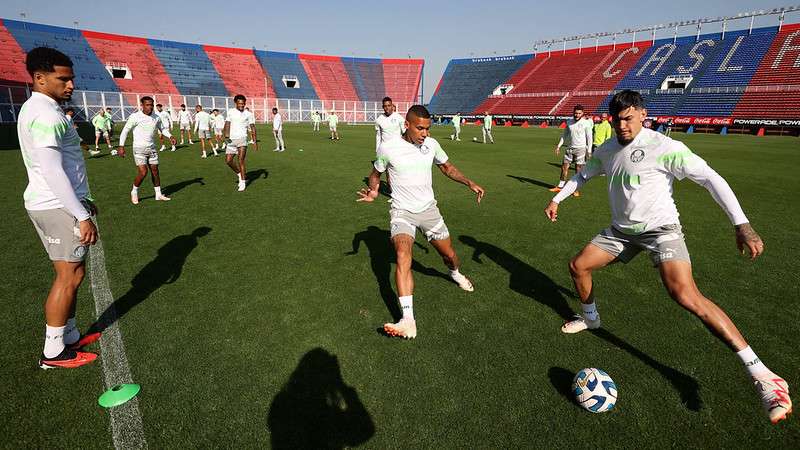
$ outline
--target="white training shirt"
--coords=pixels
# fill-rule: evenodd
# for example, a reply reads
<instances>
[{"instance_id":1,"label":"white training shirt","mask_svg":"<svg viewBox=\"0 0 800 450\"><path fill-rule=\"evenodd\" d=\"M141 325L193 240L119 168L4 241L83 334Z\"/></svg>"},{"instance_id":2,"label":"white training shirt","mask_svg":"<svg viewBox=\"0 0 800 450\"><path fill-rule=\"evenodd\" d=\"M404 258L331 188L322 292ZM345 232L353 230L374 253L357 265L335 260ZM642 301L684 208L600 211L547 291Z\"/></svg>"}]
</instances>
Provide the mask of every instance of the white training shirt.
<instances>
[{"instance_id":1,"label":"white training shirt","mask_svg":"<svg viewBox=\"0 0 800 450\"><path fill-rule=\"evenodd\" d=\"M156 112L156 113L160 119L162 124L162 129L166 128L167 129L171 128L172 123L171 116L169 112L165 110L160 111L162 112Z\"/></svg>"},{"instance_id":2,"label":"white training shirt","mask_svg":"<svg viewBox=\"0 0 800 450\"><path fill-rule=\"evenodd\" d=\"M316 113L312 113L311 117L312 121L316 123L316 122L320 122L320 116L319 114L315 112Z\"/></svg>"},{"instance_id":3,"label":"white training shirt","mask_svg":"<svg viewBox=\"0 0 800 450\"><path fill-rule=\"evenodd\" d=\"M169 138L171 135L169 128L164 128L161 118L154 112L149 115L144 114L141 110L130 115L120 135L119 142L119 146L124 146L128 135L132 130L133 134L133 139L132 148L150 148L155 146L154 133L158 128L164 136Z\"/></svg>"},{"instance_id":4,"label":"white training shirt","mask_svg":"<svg viewBox=\"0 0 800 450\"><path fill-rule=\"evenodd\" d=\"M248 121L248 125L251 125L256 123L255 117L253 113L250 111L246 110L243 112L247 115Z\"/></svg>"},{"instance_id":5,"label":"white training shirt","mask_svg":"<svg viewBox=\"0 0 800 450\"><path fill-rule=\"evenodd\" d=\"M204 111L196 112L194 119L195 119L195 131L200 130L205 131L210 129L211 115Z\"/></svg>"},{"instance_id":6,"label":"white training shirt","mask_svg":"<svg viewBox=\"0 0 800 450\"><path fill-rule=\"evenodd\" d=\"M449 158L437 141L431 137L427 137L421 146L413 144L400 137L381 143L378 149L378 157L374 164L374 168L382 173L388 170L392 188L392 208L406 210L413 213L420 213L436 204L432 184L432 176L431 169L433 164L444 164Z\"/></svg>"},{"instance_id":7,"label":"white training shirt","mask_svg":"<svg viewBox=\"0 0 800 450\"><path fill-rule=\"evenodd\" d=\"M329 127L335 127L337 124L339 119L337 115L333 114L329 114L327 118L329 125Z\"/></svg>"},{"instance_id":8,"label":"white training shirt","mask_svg":"<svg viewBox=\"0 0 800 450\"><path fill-rule=\"evenodd\" d=\"M485 115L483 121L483 127L486 129L491 129L492 127L492 116L490 115Z\"/></svg>"},{"instance_id":9,"label":"white training shirt","mask_svg":"<svg viewBox=\"0 0 800 450\"><path fill-rule=\"evenodd\" d=\"M225 122L225 118L222 114L218 114L215 116L213 116L213 122L215 129L222 130L224 127Z\"/></svg>"},{"instance_id":10,"label":"white training shirt","mask_svg":"<svg viewBox=\"0 0 800 450\"><path fill-rule=\"evenodd\" d=\"M38 92L33 92L30 98L24 102L18 116L17 130L23 161L25 165L29 181L23 195L25 208L33 211L65 208L80 221L91 217L79 200L89 197L88 180L78 134L55 100Z\"/></svg>"},{"instance_id":11,"label":"white training shirt","mask_svg":"<svg viewBox=\"0 0 800 450\"><path fill-rule=\"evenodd\" d=\"M191 121L191 117L190 113L186 110L180 110L178 114L179 118L179 123L182 124L189 124Z\"/></svg>"},{"instance_id":12,"label":"white training shirt","mask_svg":"<svg viewBox=\"0 0 800 450\"><path fill-rule=\"evenodd\" d=\"M613 226L621 232L629 234L640 234L668 224L679 224L679 213L672 197L674 180L688 178L706 188L726 213L735 226L748 221L728 183L684 144L644 127L630 144L623 146L614 138L608 140L598 148L583 170L569 181L563 190L554 197L553 201L559 203L594 176L606 173Z\"/></svg>"},{"instance_id":13,"label":"white training shirt","mask_svg":"<svg viewBox=\"0 0 800 450\"><path fill-rule=\"evenodd\" d=\"M576 121L573 119L568 119L566 128L565 128L559 141L558 147L560 147L566 143L569 148L582 149L591 149L593 141L592 132L593 134L593 125L591 121L582 119Z\"/></svg>"},{"instance_id":14,"label":"white training shirt","mask_svg":"<svg viewBox=\"0 0 800 450\"><path fill-rule=\"evenodd\" d=\"M229 135L230 139L246 139L248 135L249 118L245 111L239 111L236 107L228 110L225 121L230 123Z\"/></svg>"},{"instance_id":15,"label":"white training shirt","mask_svg":"<svg viewBox=\"0 0 800 450\"><path fill-rule=\"evenodd\" d=\"M381 114L375 119L376 141L376 150L380 143L402 136L405 119L398 112L393 112L388 116Z\"/></svg>"},{"instance_id":16,"label":"white training shirt","mask_svg":"<svg viewBox=\"0 0 800 450\"><path fill-rule=\"evenodd\" d=\"M273 130L276 131L281 131L282 129L282 117L280 113L278 113L274 115L273 120Z\"/></svg>"},{"instance_id":17,"label":"white training shirt","mask_svg":"<svg viewBox=\"0 0 800 450\"><path fill-rule=\"evenodd\" d=\"M453 126L457 128L460 128L461 124L461 120L462 120L460 115L455 115L454 117L453 115L452 122Z\"/></svg>"}]
</instances>

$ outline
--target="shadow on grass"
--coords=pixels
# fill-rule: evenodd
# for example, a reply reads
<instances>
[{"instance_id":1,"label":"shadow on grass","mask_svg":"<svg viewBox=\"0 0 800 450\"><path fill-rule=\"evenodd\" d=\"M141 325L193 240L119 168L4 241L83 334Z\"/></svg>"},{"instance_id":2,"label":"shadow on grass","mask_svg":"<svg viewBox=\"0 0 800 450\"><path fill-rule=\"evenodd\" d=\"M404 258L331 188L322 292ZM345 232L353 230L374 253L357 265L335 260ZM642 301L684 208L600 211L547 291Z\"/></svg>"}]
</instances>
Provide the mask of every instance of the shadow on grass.
<instances>
[{"instance_id":1,"label":"shadow on grass","mask_svg":"<svg viewBox=\"0 0 800 450\"><path fill-rule=\"evenodd\" d=\"M560 367L551 367L548 371L547 375L551 383L558 393L560 394L573 404L577 405L572 389L572 384L575 374L567 369Z\"/></svg>"},{"instance_id":2,"label":"shadow on grass","mask_svg":"<svg viewBox=\"0 0 800 450\"><path fill-rule=\"evenodd\" d=\"M401 312L398 298L391 285L391 264L396 264L396 254L390 239L390 234L388 230L383 230L376 226L369 226L366 230L355 234L352 243L352 251L345 253L347 255L356 255L359 251L362 242L366 245L370 258L371 268L376 279L381 297L395 322L401 318ZM426 267L416 261L412 261L412 270L420 274L442 278L452 283L449 276L435 269ZM415 241L415 245L427 253L429 249Z\"/></svg>"},{"instance_id":3,"label":"shadow on grass","mask_svg":"<svg viewBox=\"0 0 800 450\"><path fill-rule=\"evenodd\" d=\"M538 186L546 188L552 188L553 186L552 184L543 182L541 181L530 178L518 176L510 175L506 175L507 177L515 179L520 182L529 183Z\"/></svg>"},{"instance_id":4,"label":"shadow on grass","mask_svg":"<svg viewBox=\"0 0 800 450\"><path fill-rule=\"evenodd\" d=\"M185 188L191 185L196 184L205 185L203 177L197 177L193 179L187 180L176 183L171 184L163 188L164 195L168 195L176 193Z\"/></svg>"},{"instance_id":5,"label":"shadow on grass","mask_svg":"<svg viewBox=\"0 0 800 450\"><path fill-rule=\"evenodd\" d=\"M198 227L191 233L173 238L159 249L155 258L141 269L131 282L131 288L124 294L112 303L89 328L89 332L101 332L121 318L129 311L145 300L154 292L164 285L174 283L181 275L183 266L188 256L198 244L199 238L206 236L212 229L208 227Z\"/></svg>"},{"instance_id":6,"label":"shadow on grass","mask_svg":"<svg viewBox=\"0 0 800 450\"><path fill-rule=\"evenodd\" d=\"M574 318L574 314L567 302L565 296L574 297L572 291L559 285L546 275L508 252L492 244L480 241L470 236L461 235L458 240L474 249L472 260L482 264L480 257L485 256L509 272L509 286L512 290L528 297L548 307L565 321ZM601 328L590 332L608 343L626 352L657 371L676 389L687 408L693 411L699 411L702 406L702 401L699 395L699 384L694 378L661 363L607 330Z\"/></svg>"},{"instance_id":7,"label":"shadow on grass","mask_svg":"<svg viewBox=\"0 0 800 450\"><path fill-rule=\"evenodd\" d=\"M257 180L262 179L267 179L269 175L268 171L262 168L257 170L248 171L246 175L246 183L248 186L253 183Z\"/></svg>"},{"instance_id":8,"label":"shadow on grass","mask_svg":"<svg viewBox=\"0 0 800 450\"><path fill-rule=\"evenodd\" d=\"M356 446L366 443L375 433L375 426L370 415L361 401L355 389L344 382L337 357L322 348L315 348L304 355L286 383L272 401L267 419L267 425L270 433L271 447L275 449L342 449Z\"/></svg>"}]
</instances>

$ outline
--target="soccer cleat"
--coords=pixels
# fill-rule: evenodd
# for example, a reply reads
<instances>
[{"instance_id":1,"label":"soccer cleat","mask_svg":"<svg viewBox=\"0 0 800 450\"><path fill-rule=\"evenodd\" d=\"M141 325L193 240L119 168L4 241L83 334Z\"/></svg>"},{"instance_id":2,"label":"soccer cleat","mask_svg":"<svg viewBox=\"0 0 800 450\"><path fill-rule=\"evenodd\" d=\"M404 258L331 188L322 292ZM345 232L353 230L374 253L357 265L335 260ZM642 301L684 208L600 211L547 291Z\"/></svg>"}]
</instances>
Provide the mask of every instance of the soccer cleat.
<instances>
[{"instance_id":1,"label":"soccer cleat","mask_svg":"<svg viewBox=\"0 0 800 450\"><path fill-rule=\"evenodd\" d=\"M245 191L246 187L246 183L244 180L240 180L238 183L238 191L240 192Z\"/></svg>"},{"instance_id":2,"label":"soccer cleat","mask_svg":"<svg viewBox=\"0 0 800 450\"><path fill-rule=\"evenodd\" d=\"M201 158L207 158L207 155L204 151L201 156Z\"/></svg>"},{"instance_id":3,"label":"soccer cleat","mask_svg":"<svg viewBox=\"0 0 800 450\"><path fill-rule=\"evenodd\" d=\"M166 148L166 146L164 145L162 145L159 150L159 152L163 152Z\"/></svg>"},{"instance_id":4,"label":"soccer cleat","mask_svg":"<svg viewBox=\"0 0 800 450\"><path fill-rule=\"evenodd\" d=\"M385 323L383 329L386 334L393 337L398 337L406 339L415 339L417 332L415 321L412 319L401 319L398 323L394 324L390 323Z\"/></svg>"},{"instance_id":5,"label":"soccer cleat","mask_svg":"<svg viewBox=\"0 0 800 450\"><path fill-rule=\"evenodd\" d=\"M276 148L272 151L277 152L281 151L280 150L279 148Z\"/></svg>"},{"instance_id":6,"label":"soccer cleat","mask_svg":"<svg viewBox=\"0 0 800 450\"><path fill-rule=\"evenodd\" d=\"M81 335L78 341L72 344L66 345L66 348L73 350L79 350L86 346L90 345L98 341L101 336L101 332L95 332L85 335Z\"/></svg>"},{"instance_id":7,"label":"soccer cleat","mask_svg":"<svg viewBox=\"0 0 800 450\"><path fill-rule=\"evenodd\" d=\"M91 363L96 359L98 355L94 353L78 351L65 348L58 356L51 358L46 358L43 354L38 362L39 367L43 369L66 368L76 368Z\"/></svg>"},{"instance_id":8,"label":"soccer cleat","mask_svg":"<svg viewBox=\"0 0 800 450\"><path fill-rule=\"evenodd\" d=\"M184 145L184 141L182 140L181 140L179 145Z\"/></svg>"},{"instance_id":9,"label":"soccer cleat","mask_svg":"<svg viewBox=\"0 0 800 450\"><path fill-rule=\"evenodd\" d=\"M579 191L575 191L572 195L574 197L580 197L581 195Z\"/></svg>"},{"instance_id":10,"label":"soccer cleat","mask_svg":"<svg viewBox=\"0 0 800 450\"><path fill-rule=\"evenodd\" d=\"M162 194L163 195L157 196L156 196L155 200L158 201L170 201L171 199L171 198L167 196Z\"/></svg>"},{"instance_id":11,"label":"soccer cleat","mask_svg":"<svg viewBox=\"0 0 800 450\"><path fill-rule=\"evenodd\" d=\"M775 424L782 420L785 420L792 411L792 403L789 394L788 385L785 380L774 373L770 372L762 376L752 378L756 389L761 398L763 406L772 424Z\"/></svg>"},{"instance_id":12,"label":"soccer cleat","mask_svg":"<svg viewBox=\"0 0 800 450\"><path fill-rule=\"evenodd\" d=\"M89 152L91 156L95 156L101 153L99 150L95 150L93 151L89 151Z\"/></svg>"},{"instance_id":13,"label":"soccer cleat","mask_svg":"<svg viewBox=\"0 0 800 450\"><path fill-rule=\"evenodd\" d=\"M193 145L195 143L191 140L188 141L189 145Z\"/></svg>"},{"instance_id":14,"label":"soccer cleat","mask_svg":"<svg viewBox=\"0 0 800 450\"><path fill-rule=\"evenodd\" d=\"M174 152L176 151L176 147L174 145L172 146L170 151Z\"/></svg>"},{"instance_id":15,"label":"soccer cleat","mask_svg":"<svg viewBox=\"0 0 800 450\"><path fill-rule=\"evenodd\" d=\"M130 197L131 195L131 200L132 204L136 205L139 204L138 193L132 192L131 191Z\"/></svg>"},{"instance_id":16,"label":"soccer cleat","mask_svg":"<svg viewBox=\"0 0 800 450\"><path fill-rule=\"evenodd\" d=\"M550 192L554 192L557 193L561 191L563 189L561 188L556 186L554 187L549 189Z\"/></svg>"},{"instance_id":17,"label":"soccer cleat","mask_svg":"<svg viewBox=\"0 0 800 450\"><path fill-rule=\"evenodd\" d=\"M561 328L561 332L568 334L573 334L588 329L595 329L600 328L601 322L599 318L595 320L590 320L586 319L581 315L577 315L575 319L571 321L565 323Z\"/></svg>"},{"instance_id":18,"label":"soccer cleat","mask_svg":"<svg viewBox=\"0 0 800 450\"><path fill-rule=\"evenodd\" d=\"M451 277L458 285L461 289L468 292L474 292L474 287L472 283L466 276L460 274L456 277Z\"/></svg>"}]
</instances>

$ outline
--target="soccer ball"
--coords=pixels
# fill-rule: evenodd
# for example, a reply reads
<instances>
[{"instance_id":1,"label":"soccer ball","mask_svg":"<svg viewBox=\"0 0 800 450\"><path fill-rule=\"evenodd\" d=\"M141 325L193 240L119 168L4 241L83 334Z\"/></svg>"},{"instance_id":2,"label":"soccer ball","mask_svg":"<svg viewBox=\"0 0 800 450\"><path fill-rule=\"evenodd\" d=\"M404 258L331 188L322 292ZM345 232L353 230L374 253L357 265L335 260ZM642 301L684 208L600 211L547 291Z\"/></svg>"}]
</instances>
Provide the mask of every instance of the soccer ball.
<instances>
[{"instance_id":1,"label":"soccer ball","mask_svg":"<svg viewBox=\"0 0 800 450\"><path fill-rule=\"evenodd\" d=\"M111 149L110 153L112 156L116 156L118 152L117 151L116 149L112 150Z\"/></svg>"},{"instance_id":2,"label":"soccer ball","mask_svg":"<svg viewBox=\"0 0 800 450\"><path fill-rule=\"evenodd\" d=\"M477 142L478 140L478 138L477 137L473 137L472 140L473 142Z\"/></svg>"},{"instance_id":3,"label":"soccer ball","mask_svg":"<svg viewBox=\"0 0 800 450\"><path fill-rule=\"evenodd\" d=\"M575 399L580 406L589 411L595 413L605 412L613 409L617 401L618 394L616 385L609 375L602 370L595 368L585 368L578 372L573 381L572 388Z\"/></svg>"}]
</instances>

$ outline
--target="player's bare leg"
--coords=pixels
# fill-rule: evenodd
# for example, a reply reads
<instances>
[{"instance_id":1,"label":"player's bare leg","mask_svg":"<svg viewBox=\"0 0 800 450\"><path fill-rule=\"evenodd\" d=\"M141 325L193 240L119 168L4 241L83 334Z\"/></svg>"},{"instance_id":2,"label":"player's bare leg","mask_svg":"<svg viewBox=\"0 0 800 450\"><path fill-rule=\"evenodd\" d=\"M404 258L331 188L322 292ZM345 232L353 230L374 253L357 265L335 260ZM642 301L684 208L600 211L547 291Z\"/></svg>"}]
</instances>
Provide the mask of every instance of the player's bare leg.
<instances>
[{"instance_id":1,"label":"player's bare leg","mask_svg":"<svg viewBox=\"0 0 800 450\"><path fill-rule=\"evenodd\" d=\"M570 163L564 162L566 163L562 163L561 170L560 178L560 182L559 185L563 185L563 183L565 183L567 179L570 165ZM548 190L554 192L559 192L561 191L561 187L556 186Z\"/></svg>"},{"instance_id":2,"label":"player's bare leg","mask_svg":"<svg viewBox=\"0 0 800 450\"><path fill-rule=\"evenodd\" d=\"M240 178L238 190L240 191L244 191L246 187L246 152L248 151L243 147L238 149L239 180Z\"/></svg>"},{"instance_id":3,"label":"player's bare leg","mask_svg":"<svg viewBox=\"0 0 800 450\"><path fill-rule=\"evenodd\" d=\"M562 332L570 334L589 329L595 329L600 327L601 323L595 302L593 291L592 273L614 262L617 258L593 244L588 244L569 262L569 269L573 282L581 302L583 312L579 317L564 324L561 328Z\"/></svg>"},{"instance_id":4,"label":"player's bare leg","mask_svg":"<svg viewBox=\"0 0 800 450\"><path fill-rule=\"evenodd\" d=\"M450 271L450 276L458 285L462 289L469 292L474 291L474 287L471 281L459 271L460 265L460 261L452 245L451 239L449 237L441 240L431 240L430 242L442 258L443 261Z\"/></svg>"},{"instance_id":5,"label":"player's bare leg","mask_svg":"<svg viewBox=\"0 0 800 450\"><path fill-rule=\"evenodd\" d=\"M151 179L154 186L155 192L155 200L160 201L168 201L172 199L161 193L160 185L161 187L158 164L151 164L150 167Z\"/></svg>"},{"instance_id":6,"label":"player's bare leg","mask_svg":"<svg viewBox=\"0 0 800 450\"><path fill-rule=\"evenodd\" d=\"M201 136L199 139L200 139L202 154L201 153L201 158L206 158L207 156L205 146L206 146L206 142L205 138Z\"/></svg>"},{"instance_id":7,"label":"player's bare leg","mask_svg":"<svg viewBox=\"0 0 800 450\"><path fill-rule=\"evenodd\" d=\"M399 322L395 323L388 323L384 324L384 331L389 335L409 339L415 338L417 334L416 326L413 314L413 292L414 284L411 266L413 258L412 251L414 241L414 237L406 234L400 234L392 238L396 254L396 269L395 273L398 296L400 300L403 315Z\"/></svg>"},{"instance_id":8,"label":"player's bare leg","mask_svg":"<svg viewBox=\"0 0 800 450\"><path fill-rule=\"evenodd\" d=\"M584 165L580 164L576 164L576 173L580 172L583 169ZM580 191L576 190L573 194L574 197L580 197Z\"/></svg>"},{"instance_id":9,"label":"player's bare leg","mask_svg":"<svg viewBox=\"0 0 800 450\"><path fill-rule=\"evenodd\" d=\"M135 205L139 203L138 194L138 189L146 176L148 171L146 165L137 165L137 174L134 180L133 184L133 188L131 192L131 202Z\"/></svg>"}]
</instances>

